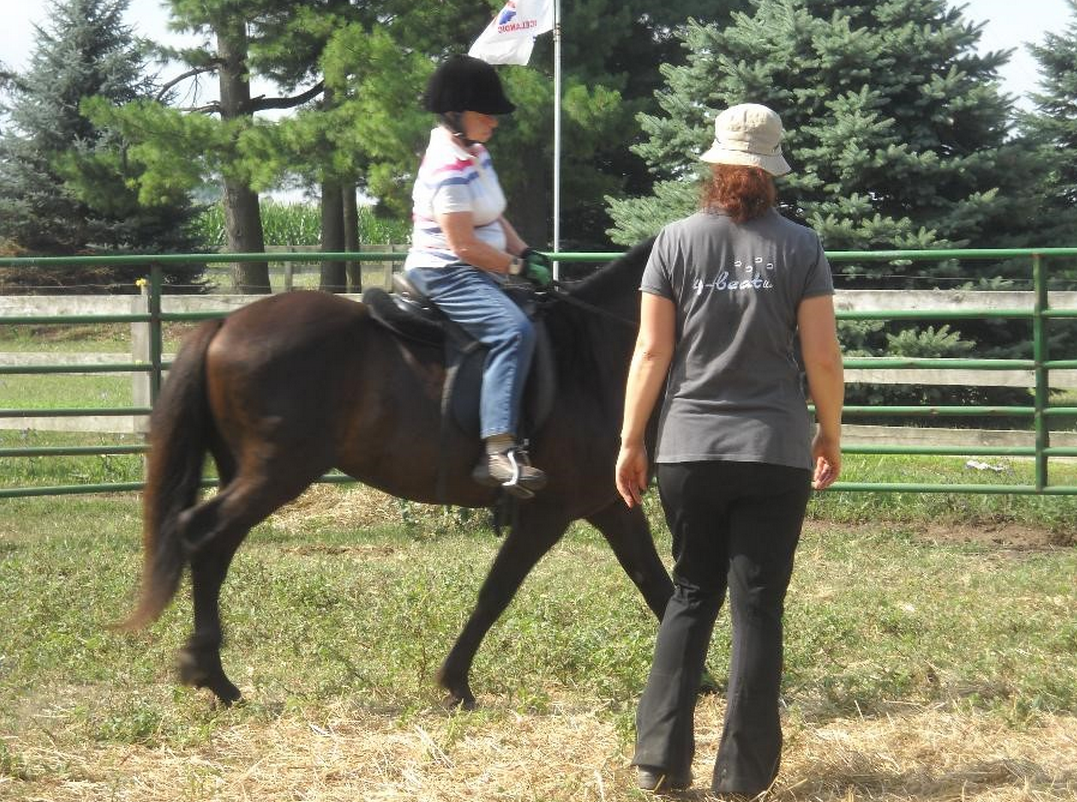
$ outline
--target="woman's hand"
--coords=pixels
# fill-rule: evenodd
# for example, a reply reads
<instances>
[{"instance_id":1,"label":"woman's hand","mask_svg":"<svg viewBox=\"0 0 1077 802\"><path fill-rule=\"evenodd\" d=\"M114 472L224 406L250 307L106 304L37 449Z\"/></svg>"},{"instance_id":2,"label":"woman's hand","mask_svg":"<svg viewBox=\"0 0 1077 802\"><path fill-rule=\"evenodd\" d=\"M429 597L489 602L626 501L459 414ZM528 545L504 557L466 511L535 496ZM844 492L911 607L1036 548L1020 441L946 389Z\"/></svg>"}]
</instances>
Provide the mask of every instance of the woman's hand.
<instances>
[{"instance_id":1,"label":"woman's hand","mask_svg":"<svg viewBox=\"0 0 1077 802\"><path fill-rule=\"evenodd\" d=\"M646 445L641 444L622 444L616 464L615 479L618 492L629 508L633 507L642 503L642 493L646 490L648 482L648 463Z\"/></svg>"},{"instance_id":2,"label":"woman's hand","mask_svg":"<svg viewBox=\"0 0 1077 802\"><path fill-rule=\"evenodd\" d=\"M648 456L645 440L646 426L663 387L675 347L675 306L671 300L651 293L641 293L640 326L626 384L625 402L621 433L621 446L615 470L615 481L619 493L629 508L640 504L648 483Z\"/></svg>"},{"instance_id":3,"label":"woman's hand","mask_svg":"<svg viewBox=\"0 0 1077 802\"><path fill-rule=\"evenodd\" d=\"M830 486L838 477L841 467L840 441L841 437L841 419L844 395L844 382L842 356L836 333L835 315L832 295L820 295L803 300L798 307L798 324L802 351L811 397L815 405L819 428L812 445L814 468L812 485L815 489L822 490Z\"/></svg>"},{"instance_id":4,"label":"woman's hand","mask_svg":"<svg viewBox=\"0 0 1077 802\"><path fill-rule=\"evenodd\" d=\"M823 490L830 486L838 478L841 468L841 459L840 442L836 439L827 437L820 431L815 436L812 446L812 454L815 465L812 482L813 489Z\"/></svg>"}]
</instances>

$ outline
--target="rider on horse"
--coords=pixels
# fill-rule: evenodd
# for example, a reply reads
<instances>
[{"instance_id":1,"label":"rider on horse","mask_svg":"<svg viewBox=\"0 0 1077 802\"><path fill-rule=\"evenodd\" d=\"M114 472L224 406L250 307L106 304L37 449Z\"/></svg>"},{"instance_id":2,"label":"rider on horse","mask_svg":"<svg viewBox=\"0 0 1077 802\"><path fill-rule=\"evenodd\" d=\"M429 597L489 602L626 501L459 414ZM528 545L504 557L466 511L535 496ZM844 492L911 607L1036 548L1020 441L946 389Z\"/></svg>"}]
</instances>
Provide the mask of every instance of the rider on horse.
<instances>
[{"instance_id":1,"label":"rider on horse","mask_svg":"<svg viewBox=\"0 0 1077 802\"><path fill-rule=\"evenodd\" d=\"M531 321L502 288L508 276L520 276L542 288L552 283L549 258L529 248L503 214L507 204L485 144L498 124L498 115L509 114L516 108L505 95L495 69L486 62L469 56L453 56L440 65L430 79L422 102L426 110L439 115L413 187L413 242L404 266L410 282L454 322L489 349L484 368L480 406L480 431L487 451L471 474L479 483L501 487L521 498L529 498L546 484L546 474L533 466L517 438L523 391L536 341Z\"/></svg>"}]
</instances>

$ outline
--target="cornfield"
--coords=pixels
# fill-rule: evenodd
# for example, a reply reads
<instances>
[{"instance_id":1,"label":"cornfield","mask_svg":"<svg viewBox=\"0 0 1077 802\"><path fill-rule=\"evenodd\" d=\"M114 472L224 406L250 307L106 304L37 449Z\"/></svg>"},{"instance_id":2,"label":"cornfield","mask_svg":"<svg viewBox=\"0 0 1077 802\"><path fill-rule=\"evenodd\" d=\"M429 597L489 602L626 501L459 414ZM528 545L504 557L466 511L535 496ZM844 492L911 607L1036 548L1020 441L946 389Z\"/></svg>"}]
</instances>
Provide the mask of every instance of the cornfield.
<instances>
[{"instance_id":1,"label":"cornfield","mask_svg":"<svg viewBox=\"0 0 1077 802\"><path fill-rule=\"evenodd\" d=\"M320 242L320 211L316 204L298 203L283 203L269 200L261 202L261 215L266 246L318 246ZM410 226L406 221L377 218L369 207L360 207L359 212L359 238L361 243L406 243L410 235ZM207 249L215 249L225 246L224 210L220 203L206 209L196 220L196 231Z\"/></svg>"}]
</instances>

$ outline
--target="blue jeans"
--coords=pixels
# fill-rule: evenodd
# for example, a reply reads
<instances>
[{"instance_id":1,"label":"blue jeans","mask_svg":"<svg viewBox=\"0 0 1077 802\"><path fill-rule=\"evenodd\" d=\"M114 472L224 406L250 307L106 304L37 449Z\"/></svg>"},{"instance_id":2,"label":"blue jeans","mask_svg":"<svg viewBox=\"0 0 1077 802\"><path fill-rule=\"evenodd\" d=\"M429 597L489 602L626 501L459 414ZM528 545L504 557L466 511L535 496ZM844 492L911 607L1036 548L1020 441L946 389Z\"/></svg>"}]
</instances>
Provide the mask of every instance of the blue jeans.
<instances>
[{"instance_id":1,"label":"blue jeans","mask_svg":"<svg viewBox=\"0 0 1077 802\"><path fill-rule=\"evenodd\" d=\"M489 273L468 265L452 265L439 268L413 268L408 271L408 277L418 290L428 297L450 319L489 349L484 368L480 407L480 434L484 439L499 434L516 435L523 392L535 345L535 334L531 323L521 309L504 293L499 282Z\"/></svg>"}]
</instances>

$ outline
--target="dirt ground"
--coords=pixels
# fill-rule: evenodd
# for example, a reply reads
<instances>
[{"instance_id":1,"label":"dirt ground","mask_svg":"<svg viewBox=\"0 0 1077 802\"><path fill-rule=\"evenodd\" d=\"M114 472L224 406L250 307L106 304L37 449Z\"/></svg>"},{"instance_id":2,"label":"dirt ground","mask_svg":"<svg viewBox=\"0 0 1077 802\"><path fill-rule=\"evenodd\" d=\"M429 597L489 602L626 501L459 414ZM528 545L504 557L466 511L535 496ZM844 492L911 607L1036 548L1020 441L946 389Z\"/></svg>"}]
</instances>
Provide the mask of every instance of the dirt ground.
<instances>
[{"instance_id":1,"label":"dirt ground","mask_svg":"<svg viewBox=\"0 0 1077 802\"><path fill-rule=\"evenodd\" d=\"M274 515L274 524L290 531L299 531L322 522L338 527L358 529L402 520L400 502L392 497L361 485L342 494L338 488L317 484L308 489L300 498ZM808 520L805 526L807 532L840 529L855 531L867 527L892 526L908 529L923 542L981 544L987 546L1020 550L1047 549L1077 545L1077 531L1066 533L1012 522L977 524L931 523L893 523L875 521L859 524L838 524L833 522ZM411 517L423 527L451 525L452 514L439 507L427 505L412 505ZM486 513L474 512L477 521Z\"/></svg>"},{"instance_id":2,"label":"dirt ground","mask_svg":"<svg viewBox=\"0 0 1077 802\"><path fill-rule=\"evenodd\" d=\"M869 528L892 527L910 531L917 540L927 543L952 544L977 544L999 549L1022 550L1035 550L1071 547L1077 543L1073 533L1062 533L1044 528L1010 522L1002 523L966 524L945 522L941 523L896 523L878 522L849 524L815 520L805 522L806 533L840 530L854 532Z\"/></svg>"}]
</instances>

